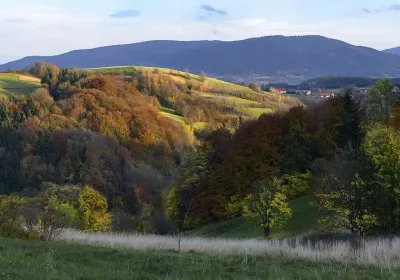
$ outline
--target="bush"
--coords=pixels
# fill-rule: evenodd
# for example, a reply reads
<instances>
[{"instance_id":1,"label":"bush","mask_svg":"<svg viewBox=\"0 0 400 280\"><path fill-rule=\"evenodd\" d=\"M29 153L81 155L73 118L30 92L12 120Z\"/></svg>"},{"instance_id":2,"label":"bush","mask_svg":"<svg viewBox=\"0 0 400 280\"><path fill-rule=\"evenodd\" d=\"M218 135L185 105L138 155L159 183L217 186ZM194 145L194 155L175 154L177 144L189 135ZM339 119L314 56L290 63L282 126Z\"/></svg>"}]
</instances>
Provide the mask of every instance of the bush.
<instances>
[{"instance_id":1,"label":"bush","mask_svg":"<svg viewBox=\"0 0 400 280\"><path fill-rule=\"evenodd\" d=\"M80 218L79 213L75 207L71 204L63 201L55 194L55 190L53 188L43 191L36 199L35 197L38 214L38 223L37 228L39 232L41 239L46 240L51 240L56 238L61 232L63 228L72 227L77 224Z\"/></svg>"},{"instance_id":2,"label":"bush","mask_svg":"<svg viewBox=\"0 0 400 280\"><path fill-rule=\"evenodd\" d=\"M0 236L6 237L17 238L27 238L27 233L24 229L24 220L22 214L22 210L27 203L27 199L12 195L10 196L1 195L0 198Z\"/></svg>"}]
</instances>

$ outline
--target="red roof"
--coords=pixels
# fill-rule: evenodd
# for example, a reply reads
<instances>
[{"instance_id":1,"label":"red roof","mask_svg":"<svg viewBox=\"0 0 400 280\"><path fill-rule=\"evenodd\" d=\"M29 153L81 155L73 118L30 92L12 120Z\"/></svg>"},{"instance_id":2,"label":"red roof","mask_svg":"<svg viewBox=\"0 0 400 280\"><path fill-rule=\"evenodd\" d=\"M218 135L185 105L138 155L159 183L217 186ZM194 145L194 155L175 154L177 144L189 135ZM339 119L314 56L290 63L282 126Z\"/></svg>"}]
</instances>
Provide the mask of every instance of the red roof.
<instances>
[{"instance_id":1,"label":"red roof","mask_svg":"<svg viewBox=\"0 0 400 280\"><path fill-rule=\"evenodd\" d=\"M331 93L322 92L317 94L322 97L323 95L323 97L327 96L331 96L333 94Z\"/></svg>"},{"instance_id":2,"label":"red roof","mask_svg":"<svg viewBox=\"0 0 400 280\"><path fill-rule=\"evenodd\" d=\"M280 92L284 92L287 90L284 88L276 88L276 91Z\"/></svg>"}]
</instances>

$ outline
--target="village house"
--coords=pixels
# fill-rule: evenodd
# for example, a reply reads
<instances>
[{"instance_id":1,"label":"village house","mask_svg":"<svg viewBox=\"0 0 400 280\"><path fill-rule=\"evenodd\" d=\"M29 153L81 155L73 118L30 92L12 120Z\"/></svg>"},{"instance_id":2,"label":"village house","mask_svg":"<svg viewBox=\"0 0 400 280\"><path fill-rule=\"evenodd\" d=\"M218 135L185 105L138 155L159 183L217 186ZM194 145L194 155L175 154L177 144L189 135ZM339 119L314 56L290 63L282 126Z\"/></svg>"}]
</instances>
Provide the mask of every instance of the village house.
<instances>
[{"instance_id":1,"label":"village house","mask_svg":"<svg viewBox=\"0 0 400 280\"><path fill-rule=\"evenodd\" d=\"M285 88L276 88L275 91L280 94L286 94L287 92Z\"/></svg>"},{"instance_id":2,"label":"village house","mask_svg":"<svg viewBox=\"0 0 400 280\"><path fill-rule=\"evenodd\" d=\"M327 98L335 97L335 94L334 93L324 92L319 92L314 95L318 96L316 97Z\"/></svg>"}]
</instances>

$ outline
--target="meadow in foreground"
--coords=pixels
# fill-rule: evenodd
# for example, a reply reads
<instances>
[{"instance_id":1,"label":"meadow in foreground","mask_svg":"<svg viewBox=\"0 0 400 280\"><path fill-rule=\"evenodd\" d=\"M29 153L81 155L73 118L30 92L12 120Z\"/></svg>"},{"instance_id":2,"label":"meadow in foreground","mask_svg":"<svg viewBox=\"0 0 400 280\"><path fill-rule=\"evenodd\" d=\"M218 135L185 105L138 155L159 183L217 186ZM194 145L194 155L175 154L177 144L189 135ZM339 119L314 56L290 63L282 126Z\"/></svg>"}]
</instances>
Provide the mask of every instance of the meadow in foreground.
<instances>
[{"instance_id":1,"label":"meadow in foreground","mask_svg":"<svg viewBox=\"0 0 400 280\"><path fill-rule=\"evenodd\" d=\"M217 254L228 254L254 256L263 256L267 255L271 256L287 258L293 258L310 261L321 262L330 261L345 264L370 265L386 269L389 268L400 268L400 238L395 237L389 238L363 238L343 235L332 238L308 236L283 239L271 239L267 240L253 239L242 240L232 239L220 239L216 238L212 239L197 237L183 237L181 240L181 252L193 252ZM118 248L127 248L139 250L164 251L178 250L178 243L176 237L148 235L106 233L85 233L77 231L64 231L58 238L59 241L63 241L84 244L89 244L103 247Z\"/></svg>"},{"instance_id":2,"label":"meadow in foreground","mask_svg":"<svg viewBox=\"0 0 400 280\"><path fill-rule=\"evenodd\" d=\"M64 280L69 279L308 279L388 279L398 279L399 268L380 268L372 266L363 266L351 264L342 264L334 262L317 262L297 259L281 256L251 255L208 254L191 252L179 253L172 251L138 251L126 249L104 248L85 245L48 243L5 239L0 239L0 279L17 279L21 280L52 279Z\"/></svg>"}]
</instances>

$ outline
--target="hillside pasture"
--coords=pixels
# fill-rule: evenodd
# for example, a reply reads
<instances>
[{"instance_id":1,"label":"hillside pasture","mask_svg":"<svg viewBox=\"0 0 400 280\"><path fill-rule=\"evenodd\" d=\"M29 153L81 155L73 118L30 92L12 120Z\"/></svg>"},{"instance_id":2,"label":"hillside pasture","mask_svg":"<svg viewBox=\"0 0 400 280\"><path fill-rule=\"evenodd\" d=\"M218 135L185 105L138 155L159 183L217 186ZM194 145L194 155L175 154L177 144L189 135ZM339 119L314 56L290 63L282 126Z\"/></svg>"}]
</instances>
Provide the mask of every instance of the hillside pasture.
<instances>
[{"instance_id":1,"label":"hillside pasture","mask_svg":"<svg viewBox=\"0 0 400 280\"><path fill-rule=\"evenodd\" d=\"M103 248L112 246L92 246L77 244L51 243L4 239L0 239L0 279L32 280L53 279L61 280L84 279L112 279L117 280L134 279L167 279L171 280L178 279L196 280L211 279L219 280L226 279L236 280L249 279L284 279L315 280L319 279L330 280L342 279L353 280L360 279L367 280L378 279L393 280L397 279L400 272L398 267L363 265L333 261L329 262L322 259L318 261L283 256L242 254L237 255L227 254L214 254L191 252L178 253L172 250L167 251L151 250L142 251L120 248Z\"/></svg>"},{"instance_id":2,"label":"hillside pasture","mask_svg":"<svg viewBox=\"0 0 400 280\"><path fill-rule=\"evenodd\" d=\"M109 67L93 68L83 69L91 72L95 72L105 74L110 74L127 75L131 75L137 72L136 68L133 66L115 66L113 67Z\"/></svg>"},{"instance_id":3,"label":"hillside pasture","mask_svg":"<svg viewBox=\"0 0 400 280\"><path fill-rule=\"evenodd\" d=\"M16 74L12 73L0 73L0 93L7 96L14 95L22 95L27 94L40 87L40 79L34 77L23 75Z\"/></svg>"}]
</instances>

